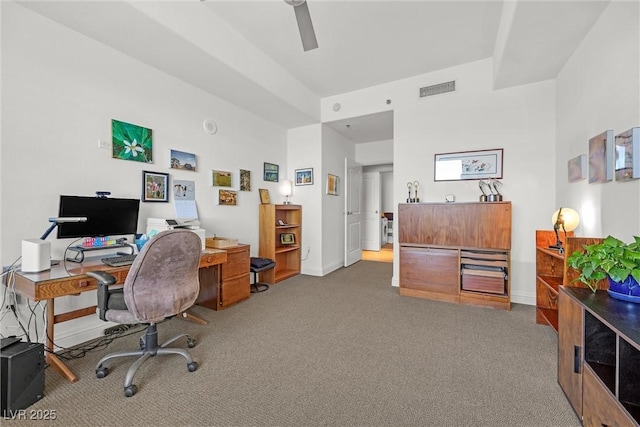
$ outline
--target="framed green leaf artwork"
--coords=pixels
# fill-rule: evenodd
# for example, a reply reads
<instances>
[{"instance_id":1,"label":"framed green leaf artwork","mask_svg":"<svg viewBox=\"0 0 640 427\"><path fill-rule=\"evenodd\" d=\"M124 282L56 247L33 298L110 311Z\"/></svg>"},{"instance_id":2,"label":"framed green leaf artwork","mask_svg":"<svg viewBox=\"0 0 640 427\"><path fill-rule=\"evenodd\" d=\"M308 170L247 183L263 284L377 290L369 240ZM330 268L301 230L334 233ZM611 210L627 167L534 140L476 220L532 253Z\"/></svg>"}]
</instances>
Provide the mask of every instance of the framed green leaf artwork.
<instances>
[{"instance_id":1,"label":"framed green leaf artwork","mask_svg":"<svg viewBox=\"0 0 640 427\"><path fill-rule=\"evenodd\" d=\"M112 157L119 159L128 160L146 163L153 163L152 158L152 130L150 129L116 120L112 120Z\"/></svg>"}]
</instances>

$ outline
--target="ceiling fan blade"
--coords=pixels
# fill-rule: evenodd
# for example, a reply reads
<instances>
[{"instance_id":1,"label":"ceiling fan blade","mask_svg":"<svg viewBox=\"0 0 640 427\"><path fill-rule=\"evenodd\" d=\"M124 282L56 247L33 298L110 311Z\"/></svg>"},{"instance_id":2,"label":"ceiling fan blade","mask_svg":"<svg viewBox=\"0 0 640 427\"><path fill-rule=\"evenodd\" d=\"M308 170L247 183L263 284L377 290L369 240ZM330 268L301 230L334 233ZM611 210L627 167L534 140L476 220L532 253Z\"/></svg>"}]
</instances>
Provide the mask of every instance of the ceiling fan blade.
<instances>
[{"instance_id":1,"label":"ceiling fan blade","mask_svg":"<svg viewBox=\"0 0 640 427\"><path fill-rule=\"evenodd\" d=\"M294 7L295 14L298 26L302 41L304 51L312 50L318 47L318 45L307 3L306 1L301 4Z\"/></svg>"}]
</instances>

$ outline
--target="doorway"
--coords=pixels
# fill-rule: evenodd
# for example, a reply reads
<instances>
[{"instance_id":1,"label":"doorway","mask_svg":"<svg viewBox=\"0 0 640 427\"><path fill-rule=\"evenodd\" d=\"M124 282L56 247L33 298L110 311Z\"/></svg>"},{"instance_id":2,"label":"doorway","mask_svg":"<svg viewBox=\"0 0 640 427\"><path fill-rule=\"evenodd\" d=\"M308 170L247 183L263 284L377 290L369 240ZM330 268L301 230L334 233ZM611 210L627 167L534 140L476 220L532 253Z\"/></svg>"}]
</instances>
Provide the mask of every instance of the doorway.
<instances>
[{"instance_id":1,"label":"doorway","mask_svg":"<svg viewBox=\"0 0 640 427\"><path fill-rule=\"evenodd\" d=\"M381 164L379 165L369 165L363 167L363 175L371 178L371 182L379 182L375 185L363 185L363 205L372 219L365 228L364 236L368 234L369 243L365 245L364 239L363 244L362 260L393 263L393 210L394 206L393 189L393 164ZM373 238L379 239L373 244L369 241Z\"/></svg>"}]
</instances>

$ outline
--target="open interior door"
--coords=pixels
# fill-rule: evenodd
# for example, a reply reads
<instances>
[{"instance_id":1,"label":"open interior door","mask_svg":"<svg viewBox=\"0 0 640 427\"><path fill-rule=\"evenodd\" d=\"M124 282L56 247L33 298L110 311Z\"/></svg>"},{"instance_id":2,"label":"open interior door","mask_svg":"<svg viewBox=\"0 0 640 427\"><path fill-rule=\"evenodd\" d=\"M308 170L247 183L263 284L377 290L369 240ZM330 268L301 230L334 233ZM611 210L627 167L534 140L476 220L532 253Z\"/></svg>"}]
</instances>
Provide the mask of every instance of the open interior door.
<instances>
[{"instance_id":1,"label":"open interior door","mask_svg":"<svg viewBox=\"0 0 640 427\"><path fill-rule=\"evenodd\" d=\"M372 251L380 251L381 247L381 216L380 211L381 207L380 192L380 172L364 172L362 181L363 207L363 230L362 249Z\"/></svg>"},{"instance_id":2,"label":"open interior door","mask_svg":"<svg viewBox=\"0 0 640 427\"><path fill-rule=\"evenodd\" d=\"M345 159L345 255L344 266L347 267L362 259L362 191L362 166L349 159Z\"/></svg>"}]
</instances>

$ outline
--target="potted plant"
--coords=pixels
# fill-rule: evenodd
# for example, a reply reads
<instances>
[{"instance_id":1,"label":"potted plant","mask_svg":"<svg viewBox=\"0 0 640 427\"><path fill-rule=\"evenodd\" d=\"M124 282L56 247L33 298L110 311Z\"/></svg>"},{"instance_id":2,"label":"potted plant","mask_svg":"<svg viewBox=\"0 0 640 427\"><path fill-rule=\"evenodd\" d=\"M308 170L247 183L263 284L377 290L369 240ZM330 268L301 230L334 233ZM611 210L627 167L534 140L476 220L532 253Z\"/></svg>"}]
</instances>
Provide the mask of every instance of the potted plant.
<instances>
[{"instance_id":1,"label":"potted plant","mask_svg":"<svg viewBox=\"0 0 640 427\"><path fill-rule=\"evenodd\" d=\"M576 251L568 257L567 264L580 273L575 280L583 283L595 292L597 288L597 282L605 278L609 280L609 294L614 297L640 303L640 237L634 235L634 243L625 243L609 235L601 243L584 246L584 251Z\"/></svg>"}]
</instances>

